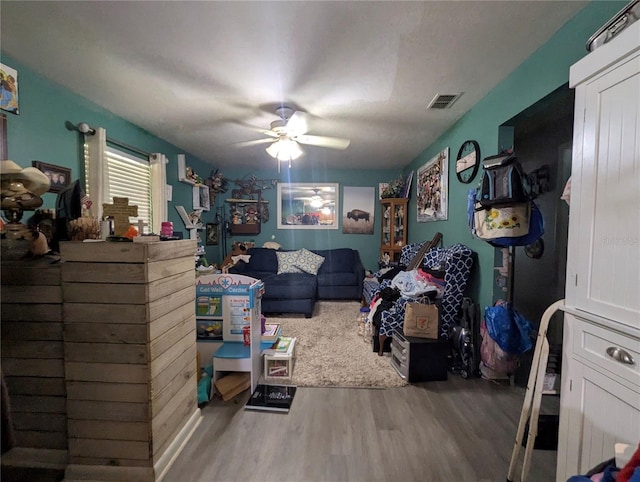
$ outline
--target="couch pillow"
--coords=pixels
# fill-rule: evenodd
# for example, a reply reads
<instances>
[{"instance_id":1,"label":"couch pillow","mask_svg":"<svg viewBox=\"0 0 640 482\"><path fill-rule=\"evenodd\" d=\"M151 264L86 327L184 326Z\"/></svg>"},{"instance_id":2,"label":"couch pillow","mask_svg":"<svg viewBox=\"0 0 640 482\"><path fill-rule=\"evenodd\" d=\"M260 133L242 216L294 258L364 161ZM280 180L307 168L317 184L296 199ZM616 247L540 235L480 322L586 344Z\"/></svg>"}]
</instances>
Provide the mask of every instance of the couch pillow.
<instances>
[{"instance_id":1,"label":"couch pillow","mask_svg":"<svg viewBox=\"0 0 640 482\"><path fill-rule=\"evenodd\" d=\"M313 275L317 275L318 271L324 262L325 258L308 250L303 248L304 249L299 250L299 255L294 266L305 272Z\"/></svg>"},{"instance_id":2,"label":"couch pillow","mask_svg":"<svg viewBox=\"0 0 640 482\"><path fill-rule=\"evenodd\" d=\"M276 251L275 253L277 256L278 263L278 267L277 274L290 273L301 273L302 271L296 265L297 261L299 257L300 253L299 251Z\"/></svg>"}]
</instances>

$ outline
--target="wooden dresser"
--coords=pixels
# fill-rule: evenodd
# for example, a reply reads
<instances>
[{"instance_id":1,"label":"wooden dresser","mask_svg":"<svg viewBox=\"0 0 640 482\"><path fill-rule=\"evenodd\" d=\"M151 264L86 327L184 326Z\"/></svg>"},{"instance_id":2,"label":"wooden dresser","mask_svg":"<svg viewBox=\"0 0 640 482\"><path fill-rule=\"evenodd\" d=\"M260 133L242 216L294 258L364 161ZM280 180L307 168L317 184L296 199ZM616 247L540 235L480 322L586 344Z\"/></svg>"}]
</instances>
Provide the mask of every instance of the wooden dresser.
<instances>
[{"instance_id":1,"label":"wooden dresser","mask_svg":"<svg viewBox=\"0 0 640 482\"><path fill-rule=\"evenodd\" d=\"M10 470L26 470L30 468L48 469L63 473L67 462L67 438L66 389L64 375L64 363L61 270L61 264L52 264L50 259L3 261L1 265L2 286L1 291L1 336L2 370L8 390L11 412L10 416L15 436L15 448L2 455L3 477Z\"/></svg>"},{"instance_id":2,"label":"wooden dresser","mask_svg":"<svg viewBox=\"0 0 640 482\"><path fill-rule=\"evenodd\" d=\"M201 414L197 404L194 263L196 240L146 243L61 243L65 373L67 400L69 466L66 471L66 480L129 480L154 481L161 477L173 457L201 420Z\"/></svg>"}]
</instances>

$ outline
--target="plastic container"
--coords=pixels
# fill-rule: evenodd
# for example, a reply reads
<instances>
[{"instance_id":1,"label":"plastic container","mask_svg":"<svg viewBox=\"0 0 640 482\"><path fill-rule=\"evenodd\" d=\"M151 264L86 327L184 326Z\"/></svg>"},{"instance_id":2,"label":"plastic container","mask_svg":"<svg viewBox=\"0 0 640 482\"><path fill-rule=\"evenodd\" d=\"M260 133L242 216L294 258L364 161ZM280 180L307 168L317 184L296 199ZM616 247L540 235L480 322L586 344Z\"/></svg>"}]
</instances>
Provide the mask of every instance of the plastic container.
<instances>
[{"instance_id":1,"label":"plastic container","mask_svg":"<svg viewBox=\"0 0 640 482\"><path fill-rule=\"evenodd\" d=\"M243 342L245 346L249 346L251 344L250 331L250 327L251 326L247 325L243 327L242 332L243 338Z\"/></svg>"},{"instance_id":2,"label":"plastic container","mask_svg":"<svg viewBox=\"0 0 640 482\"><path fill-rule=\"evenodd\" d=\"M360 324L361 323L366 323L370 310L368 307L361 307L357 316L357 322L359 326Z\"/></svg>"},{"instance_id":3,"label":"plastic container","mask_svg":"<svg viewBox=\"0 0 640 482\"><path fill-rule=\"evenodd\" d=\"M365 327L367 323L367 319L370 312L370 309L367 307L361 307L358 313L357 318L358 334L360 335L364 335L365 329Z\"/></svg>"},{"instance_id":4,"label":"plastic container","mask_svg":"<svg viewBox=\"0 0 640 482\"><path fill-rule=\"evenodd\" d=\"M171 222L162 222L161 225L161 233L160 231L161 236L168 237L172 237L173 235L173 223Z\"/></svg>"}]
</instances>

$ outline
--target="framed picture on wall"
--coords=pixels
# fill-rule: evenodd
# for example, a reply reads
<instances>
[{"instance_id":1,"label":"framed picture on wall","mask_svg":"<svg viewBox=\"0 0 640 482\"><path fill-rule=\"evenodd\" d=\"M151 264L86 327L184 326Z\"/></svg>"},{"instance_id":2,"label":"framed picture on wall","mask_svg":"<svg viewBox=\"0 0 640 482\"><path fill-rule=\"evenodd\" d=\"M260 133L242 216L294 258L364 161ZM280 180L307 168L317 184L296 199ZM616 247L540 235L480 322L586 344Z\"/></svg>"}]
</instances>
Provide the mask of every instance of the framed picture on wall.
<instances>
[{"instance_id":1,"label":"framed picture on wall","mask_svg":"<svg viewBox=\"0 0 640 482\"><path fill-rule=\"evenodd\" d=\"M32 161L32 166L43 172L50 180L51 184L48 192L60 192L71 183L71 169L56 165L46 163L39 161Z\"/></svg>"},{"instance_id":2,"label":"framed picture on wall","mask_svg":"<svg viewBox=\"0 0 640 482\"><path fill-rule=\"evenodd\" d=\"M447 147L437 154L421 167L417 171L417 222L424 222L446 220L448 216L448 174L449 148Z\"/></svg>"},{"instance_id":3,"label":"framed picture on wall","mask_svg":"<svg viewBox=\"0 0 640 482\"><path fill-rule=\"evenodd\" d=\"M0 114L0 159L3 160L8 159L7 138L7 120L5 114Z\"/></svg>"},{"instance_id":4,"label":"framed picture on wall","mask_svg":"<svg viewBox=\"0 0 640 482\"><path fill-rule=\"evenodd\" d=\"M0 63L0 109L10 112L14 114L19 114L18 89L18 72L14 69L4 64Z\"/></svg>"},{"instance_id":5,"label":"framed picture on wall","mask_svg":"<svg viewBox=\"0 0 640 482\"><path fill-rule=\"evenodd\" d=\"M220 227L219 223L206 223L206 245L219 245L220 235Z\"/></svg>"},{"instance_id":6,"label":"framed picture on wall","mask_svg":"<svg viewBox=\"0 0 640 482\"><path fill-rule=\"evenodd\" d=\"M346 234L374 234L375 187L343 187L343 210L342 231Z\"/></svg>"},{"instance_id":7,"label":"framed picture on wall","mask_svg":"<svg viewBox=\"0 0 640 482\"><path fill-rule=\"evenodd\" d=\"M339 223L339 183L277 183L277 229L338 229Z\"/></svg>"}]
</instances>

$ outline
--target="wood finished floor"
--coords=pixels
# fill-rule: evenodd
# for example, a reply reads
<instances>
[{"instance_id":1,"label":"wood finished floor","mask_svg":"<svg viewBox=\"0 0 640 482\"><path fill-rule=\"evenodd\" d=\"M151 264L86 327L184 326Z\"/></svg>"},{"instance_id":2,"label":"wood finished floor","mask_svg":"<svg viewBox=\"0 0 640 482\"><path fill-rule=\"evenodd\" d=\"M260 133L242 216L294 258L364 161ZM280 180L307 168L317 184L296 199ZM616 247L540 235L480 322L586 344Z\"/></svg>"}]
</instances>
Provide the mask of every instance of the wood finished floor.
<instances>
[{"instance_id":1,"label":"wood finished floor","mask_svg":"<svg viewBox=\"0 0 640 482\"><path fill-rule=\"evenodd\" d=\"M423 383L401 388L381 389L298 388L290 414L243 411L248 391L231 402L213 401L202 408L203 421L164 478L164 482L247 482L251 481L276 482L325 481L329 482L394 481L505 482L523 400L525 389L501 385L482 379L465 380L449 374L449 381ZM555 480L556 451L535 451L528 482L551 482Z\"/></svg>"}]
</instances>

